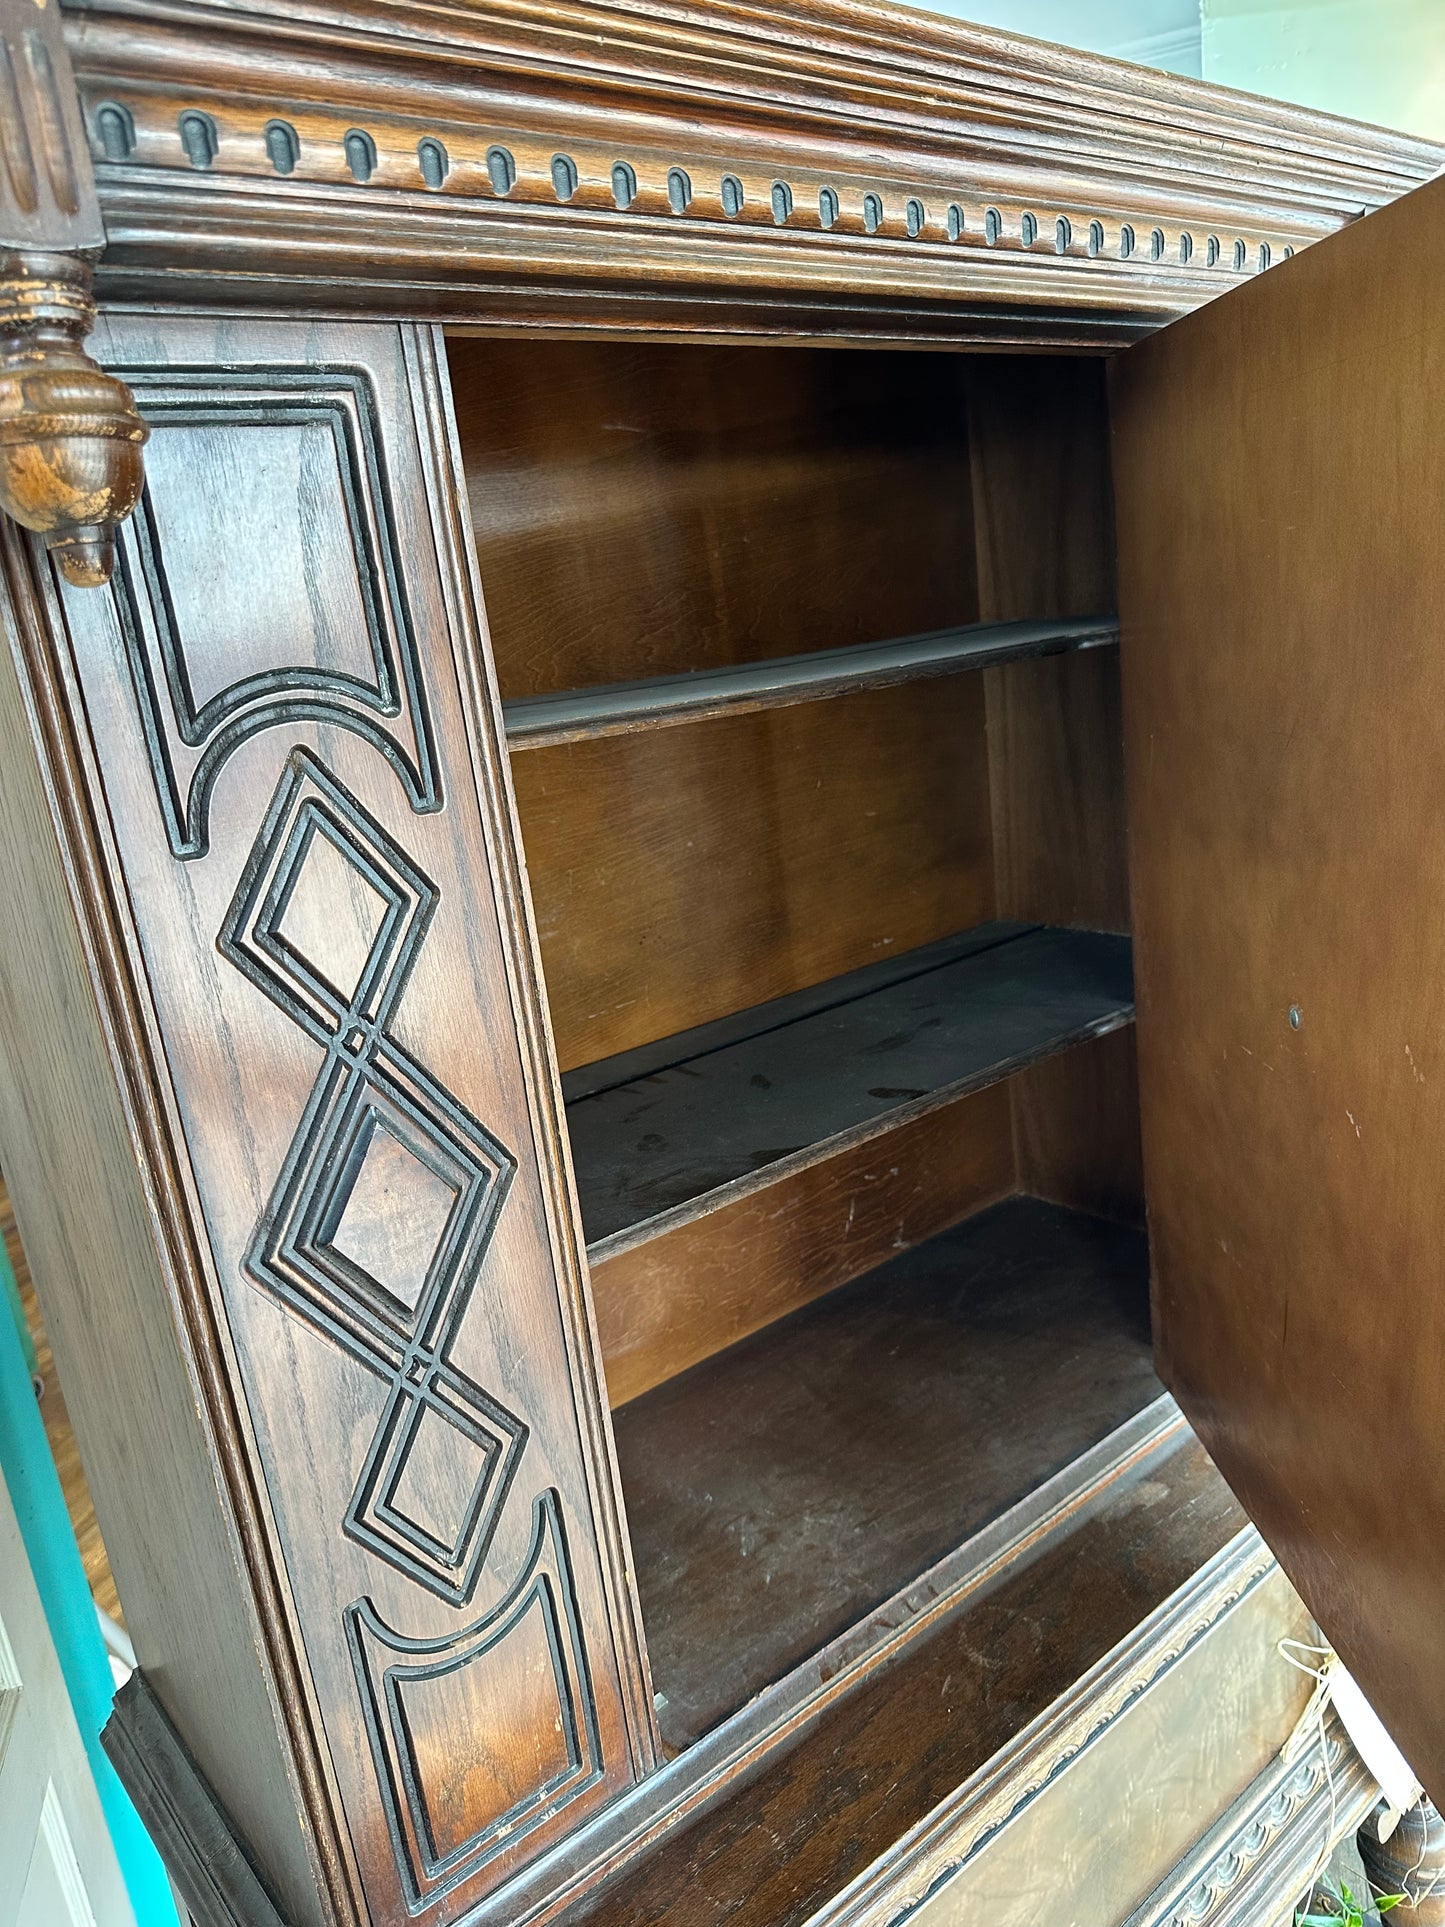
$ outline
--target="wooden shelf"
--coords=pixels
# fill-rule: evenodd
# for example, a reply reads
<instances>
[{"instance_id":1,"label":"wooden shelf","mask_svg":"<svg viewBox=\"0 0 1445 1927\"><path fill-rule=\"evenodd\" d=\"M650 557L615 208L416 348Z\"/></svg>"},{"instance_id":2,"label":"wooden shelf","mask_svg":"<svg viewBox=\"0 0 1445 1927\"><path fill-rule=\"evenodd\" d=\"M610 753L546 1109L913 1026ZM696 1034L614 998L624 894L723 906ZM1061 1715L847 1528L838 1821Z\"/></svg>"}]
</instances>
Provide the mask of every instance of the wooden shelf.
<instances>
[{"instance_id":1,"label":"wooden shelf","mask_svg":"<svg viewBox=\"0 0 1445 1927\"><path fill-rule=\"evenodd\" d=\"M1119 1028L1133 1016L1130 943L1122 936L996 921L730 1017L569 1073L562 1080L584 1228L593 1263L894 1126L902 1125L1081 1039Z\"/></svg>"},{"instance_id":2,"label":"wooden shelf","mask_svg":"<svg viewBox=\"0 0 1445 1927\"><path fill-rule=\"evenodd\" d=\"M1114 616L1054 621L1022 621L968 625L902 638L651 679L574 689L503 703L508 744L513 751L648 729L719 715L773 707L1031 658L1117 644L1119 627Z\"/></svg>"},{"instance_id":3,"label":"wooden shelf","mask_svg":"<svg viewBox=\"0 0 1445 1927\"><path fill-rule=\"evenodd\" d=\"M960 1787L974 1781L973 1812L992 1789L984 1769L1032 1722L1056 1717L1061 1695L1098 1665L1125 1688L1140 1626L1168 1601L1187 1602L1194 1576L1240 1535L1246 1516L1183 1423L1152 1447L1124 1458L1080 1492L1079 1505L1001 1569L984 1555L977 1576L908 1627L903 1646L886 1644L863 1679L846 1665L823 1672L802 1710L796 1677L756 1701L671 1762L657 1777L682 1798L746 1759L721 1797L638 1859L587 1911L588 1927L625 1927L686 1921L689 1927L796 1927L826 1912L843 1880L894 1854L904 1839L937 1841L938 1824L958 1812Z\"/></svg>"},{"instance_id":4,"label":"wooden shelf","mask_svg":"<svg viewBox=\"0 0 1445 1927\"><path fill-rule=\"evenodd\" d=\"M614 1423L637 1577L664 1734L669 1746L685 1747L894 1596L1031 1492L1069 1467L1159 1397L1149 1341L1147 1244L1142 1232L1022 1197L999 1205L880 1267L619 1409Z\"/></svg>"}]
</instances>

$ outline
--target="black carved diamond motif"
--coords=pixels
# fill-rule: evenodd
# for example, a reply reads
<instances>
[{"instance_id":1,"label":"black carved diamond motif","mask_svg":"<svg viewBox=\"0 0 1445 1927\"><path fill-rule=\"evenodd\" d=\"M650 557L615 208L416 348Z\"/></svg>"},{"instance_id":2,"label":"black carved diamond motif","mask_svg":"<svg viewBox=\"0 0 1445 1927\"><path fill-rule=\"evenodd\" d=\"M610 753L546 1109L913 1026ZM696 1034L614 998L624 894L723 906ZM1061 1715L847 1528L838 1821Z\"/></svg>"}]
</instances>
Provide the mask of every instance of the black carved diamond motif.
<instances>
[{"instance_id":1,"label":"black carved diamond motif","mask_svg":"<svg viewBox=\"0 0 1445 1927\"><path fill-rule=\"evenodd\" d=\"M218 939L223 954L326 1050L325 1061L246 1259L248 1275L292 1312L388 1383L388 1399L345 1516L348 1535L452 1604L470 1600L527 1437L527 1425L452 1362L449 1355L516 1164L510 1153L386 1030L424 940L439 894L414 861L309 752L297 749L290 759ZM337 892L337 861L346 866L344 908Z\"/></svg>"}]
</instances>

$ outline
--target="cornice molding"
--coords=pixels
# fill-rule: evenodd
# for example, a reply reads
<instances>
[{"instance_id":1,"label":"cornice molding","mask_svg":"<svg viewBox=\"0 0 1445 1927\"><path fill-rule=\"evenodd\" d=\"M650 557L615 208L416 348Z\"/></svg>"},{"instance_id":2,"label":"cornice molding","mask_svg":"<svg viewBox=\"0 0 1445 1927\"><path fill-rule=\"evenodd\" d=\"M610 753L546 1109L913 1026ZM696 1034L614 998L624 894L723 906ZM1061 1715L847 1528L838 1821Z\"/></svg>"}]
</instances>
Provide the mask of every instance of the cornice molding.
<instances>
[{"instance_id":1,"label":"cornice molding","mask_svg":"<svg viewBox=\"0 0 1445 1927\"><path fill-rule=\"evenodd\" d=\"M645 327L684 334L975 340L1113 348L1171 319L1419 183L1445 164L1445 147L907 10L836 0L695 6L604 0L287 0L88 0L65 17L111 245L101 273L106 299L406 313L481 325Z\"/></svg>"}]
</instances>

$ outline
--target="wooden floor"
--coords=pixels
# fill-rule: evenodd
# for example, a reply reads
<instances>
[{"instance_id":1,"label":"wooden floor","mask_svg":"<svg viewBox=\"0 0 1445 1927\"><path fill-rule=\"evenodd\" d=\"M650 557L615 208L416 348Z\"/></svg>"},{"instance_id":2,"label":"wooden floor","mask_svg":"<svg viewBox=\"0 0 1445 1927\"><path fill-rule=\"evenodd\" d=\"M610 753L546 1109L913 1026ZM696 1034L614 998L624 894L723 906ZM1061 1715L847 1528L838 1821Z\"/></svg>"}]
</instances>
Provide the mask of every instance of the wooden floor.
<instances>
[{"instance_id":1,"label":"wooden floor","mask_svg":"<svg viewBox=\"0 0 1445 1927\"><path fill-rule=\"evenodd\" d=\"M1008 1201L921 1245L625 1405L613 1416L636 1571L664 1740L684 1748L1159 1396L1150 1347L1146 1244L1143 1232L1022 1197Z\"/></svg>"},{"instance_id":2,"label":"wooden floor","mask_svg":"<svg viewBox=\"0 0 1445 1927\"><path fill-rule=\"evenodd\" d=\"M0 1233L16 1277L36 1352L43 1389L40 1405L47 1436L59 1473L64 1497L93 1597L98 1605L115 1620L123 1624L123 1616L96 1519L76 1441L60 1386L43 1319L7 1191L0 1179Z\"/></svg>"}]
</instances>

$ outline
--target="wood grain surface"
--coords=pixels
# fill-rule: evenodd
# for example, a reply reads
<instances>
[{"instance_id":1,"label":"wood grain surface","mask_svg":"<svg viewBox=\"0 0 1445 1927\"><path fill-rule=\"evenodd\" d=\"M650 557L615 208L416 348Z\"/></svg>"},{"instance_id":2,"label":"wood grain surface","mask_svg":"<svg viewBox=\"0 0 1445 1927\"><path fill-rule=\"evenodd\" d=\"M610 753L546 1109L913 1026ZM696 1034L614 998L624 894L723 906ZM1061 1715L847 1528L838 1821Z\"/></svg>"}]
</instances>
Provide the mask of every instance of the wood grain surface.
<instances>
[{"instance_id":1,"label":"wood grain surface","mask_svg":"<svg viewBox=\"0 0 1445 1927\"><path fill-rule=\"evenodd\" d=\"M559 1060L564 1071L952 934L993 914L993 867L983 695L979 678L966 676L935 684L915 684L679 729L536 750L514 760L513 772Z\"/></svg>"},{"instance_id":2,"label":"wood grain surface","mask_svg":"<svg viewBox=\"0 0 1445 1927\"><path fill-rule=\"evenodd\" d=\"M292 1754L282 1694L260 1664L276 1596L246 1562L224 1503L226 1463L185 1353L182 1264L159 1234L132 1133L146 1128L146 1048L122 973L112 977L109 1019L95 985L100 959L107 956L106 904L84 894L66 858L94 856L83 814L71 815L77 772L63 732L33 736L34 701L52 720L61 700L51 648L61 626L30 547L9 523L0 526L0 606L10 643L0 675L0 870L10 901L25 911L0 920L0 1152L24 1247L38 1285L71 1419L138 1657L163 1683L166 1704L257 1852L268 1879L303 1927L322 1922L327 1904L346 1906L344 1880L323 1830L307 1835L300 1823L308 1790ZM196 1573L210 1574L207 1611L196 1613Z\"/></svg>"},{"instance_id":3,"label":"wood grain surface","mask_svg":"<svg viewBox=\"0 0 1445 1927\"><path fill-rule=\"evenodd\" d=\"M1103 371L1098 363L1074 359L994 358L974 365L967 403L981 620L1081 616L1115 606L1113 515ZM1124 822L1123 739L1116 660L1050 660L1006 665L985 671L997 914L1117 930L1129 929Z\"/></svg>"},{"instance_id":4,"label":"wood grain surface","mask_svg":"<svg viewBox=\"0 0 1445 1927\"><path fill-rule=\"evenodd\" d=\"M831 649L972 621L977 613L964 363L960 359L623 344L453 340L449 347L472 515L502 696L507 699ZM537 749L513 762L559 1059L565 1069L819 980L991 915L992 875L982 692L967 676L929 687L883 689L777 714L724 717L680 732Z\"/></svg>"},{"instance_id":5,"label":"wood grain surface","mask_svg":"<svg viewBox=\"0 0 1445 1927\"><path fill-rule=\"evenodd\" d=\"M616 1413L616 1434L664 1738L685 1746L1157 1396L1149 1349L1146 1246L1139 1233L1023 1198L995 1206L653 1391Z\"/></svg>"},{"instance_id":6,"label":"wood grain surface","mask_svg":"<svg viewBox=\"0 0 1445 1927\"><path fill-rule=\"evenodd\" d=\"M804 1165L769 1184L629 1247L590 1255L592 1292L611 1403L618 1406L669 1378L1011 1192L1016 1182L1007 1084L1000 1082L846 1150Z\"/></svg>"},{"instance_id":7,"label":"wood grain surface","mask_svg":"<svg viewBox=\"0 0 1445 1927\"><path fill-rule=\"evenodd\" d=\"M1445 479L1438 311L1443 269L1417 238L1445 209L1445 184L1435 183L1122 361L1113 382L1126 733L1140 993L1140 1074L1160 1369L1301 1593L1436 1800L1445 1798L1445 1675L1438 1616L1445 1557L1445 1302L1438 1285L1445 1216L1437 1148L1445 1134L1440 985L1445 978L1445 794L1440 781L1445 690L1445 555L1438 534Z\"/></svg>"},{"instance_id":8,"label":"wood grain surface","mask_svg":"<svg viewBox=\"0 0 1445 1927\"><path fill-rule=\"evenodd\" d=\"M0 1178L0 1232L20 1293L22 1305L33 1343L42 1388L39 1403L47 1440L59 1476L68 1518L77 1543L92 1596L99 1607L122 1626L124 1619L110 1564L95 1515L95 1509L47 1331L7 1189Z\"/></svg>"},{"instance_id":9,"label":"wood grain surface","mask_svg":"<svg viewBox=\"0 0 1445 1927\"><path fill-rule=\"evenodd\" d=\"M842 350L759 353L746 347L451 339L448 349L472 518L503 700L882 640L971 621L977 617L965 391L968 366L961 358L878 352L863 363Z\"/></svg>"},{"instance_id":10,"label":"wood grain surface","mask_svg":"<svg viewBox=\"0 0 1445 1927\"><path fill-rule=\"evenodd\" d=\"M903 1835L1183 1583L1246 1522L1204 1453L1191 1440L1144 1479L1122 1480L1108 1503L1039 1559L1020 1563L998 1586L854 1695L731 1798L638 1860L579 1915L592 1927L798 1927L815 1910Z\"/></svg>"},{"instance_id":11,"label":"wood grain surface","mask_svg":"<svg viewBox=\"0 0 1445 1927\"><path fill-rule=\"evenodd\" d=\"M643 16L625 0L482 0L430 13L424 34L407 10L360 1L94 0L67 18L110 243L104 270L108 298L307 312L445 316L474 326L796 339L1051 343L1107 351L1191 309L1430 175L1445 157L1438 144L984 29L924 12L861 14L843 0L717 0L703 20L682 0L661 0Z\"/></svg>"},{"instance_id":12,"label":"wood grain surface","mask_svg":"<svg viewBox=\"0 0 1445 1927\"><path fill-rule=\"evenodd\" d=\"M1029 1066L1008 1081L1019 1189L1043 1198L1127 1223L1144 1224L1145 1198L1139 1119L1137 1058L1134 1027L1127 1026Z\"/></svg>"},{"instance_id":13,"label":"wood grain surface","mask_svg":"<svg viewBox=\"0 0 1445 1927\"><path fill-rule=\"evenodd\" d=\"M583 1223L589 1244L640 1234L665 1214L696 1213L740 1188L765 1182L774 1167L818 1160L896 1121L900 1124L1072 1042L1127 1024L1133 1011L1128 939L1097 933L992 923L840 980L832 999L825 984L806 999L817 1006L788 1019L792 999L759 1009L753 1034L680 1053L669 1063L569 1102L567 1115Z\"/></svg>"},{"instance_id":14,"label":"wood grain surface","mask_svg":"<svg viewBox=\"0 0 1445 1927\"><path fill-rule=\"evenodd\" d=\"M993 1084L832 1154L777 1174L768 1184L632 1243L589 1253L593 1300L611 1402L614 1407L1017 1190L1130 1224L1144 1221L1132 1026L1066 1048Z\"/></svg>"},{"instance_id":15,"label":"wood grain surface","mask_svg":"<svg viewBox=\"0 0 1445 1927\"><path fill-rule=\"evenodd\" d=\"M232 1541L229 1573L211 1548L185 1572L249 1600L262 1630L234 1641L246 1689L285 1708L286 1739L239 1703L225 1749L190 1711L206 1649L165 1601L126 1589L135 1643L189 1744L246 1832L295 1775L305 1827L335 1859L336 1899L303 1898L298 1916L404 1921L421 1905L475 1906L638 1777L655 1748L581 1268L564 1191L560 1117L505 790L496 706L474 613L434 337L386 325L328 332L324 358L304 326L111 319L101 339L153 422L149 495L123 540L113 592L67 591L48 619L63 648L55 728L82 731L76 811L91 813L78 893L112 948L92 990L106 1014L134 995L157 1115L150 1138L134 1124L129 1164L195 1271L168 1284L184 1305L184 1348L162 1352L149 1325L147 1367L221 1435L221 1466L170 1444L188 1477L211 1481L211 1526ZM115 1427L129 1404L96 1376L122 1301L104 1300L77 1362L78 1399ZM66 1383L81 1300L103 1264L44 1270ZM120 1579L154 1547L96 1486ZM22 1227L54 1219L64 1200L16 1182ZM272 1813L254 1832L276 1851L293 1902L283 1823Z\"/></svg>"},{"instance_id":16,"label":"wood grain surface","mask_svg":"<svg viewBox=\"0 0 1445 1927\"><path fill-rule=\"evenodd\" d=\"M1118 628L1112 615L1068 620L976 624L927 632L920 635L664 675L642 680L606 683L504 702L503 711L510 752L592 737L620 734L829 697L1085 649L1114 646Z\"/></svg>"}]
</instances>

